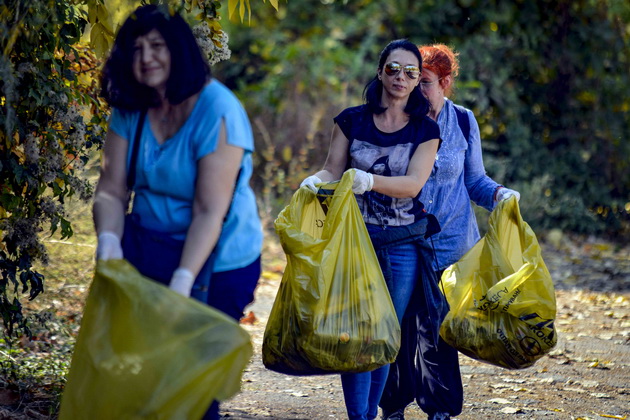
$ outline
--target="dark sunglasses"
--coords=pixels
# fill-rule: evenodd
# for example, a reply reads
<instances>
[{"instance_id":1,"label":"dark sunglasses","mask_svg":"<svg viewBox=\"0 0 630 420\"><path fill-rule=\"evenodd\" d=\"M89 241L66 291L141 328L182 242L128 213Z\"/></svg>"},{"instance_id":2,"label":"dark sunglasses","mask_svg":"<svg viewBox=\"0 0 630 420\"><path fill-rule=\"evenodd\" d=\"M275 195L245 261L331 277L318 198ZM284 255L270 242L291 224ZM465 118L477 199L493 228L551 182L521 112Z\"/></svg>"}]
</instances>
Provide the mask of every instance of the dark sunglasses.
<instances>
[{"instance_id":1,"label":"dark sunglasses","mask_svg":"<svg viewBox=\"0 0 630 420\"><path fill-rule=\"evenodd\" d=\"M409 65L405 66L395 62L390 62L385 65L384 68L385 73L389 76L394 76L398 74L402 69L410 79L415 79L419 77L420 73L420 69L416 66Z\"/></svg>"}]
</instances>

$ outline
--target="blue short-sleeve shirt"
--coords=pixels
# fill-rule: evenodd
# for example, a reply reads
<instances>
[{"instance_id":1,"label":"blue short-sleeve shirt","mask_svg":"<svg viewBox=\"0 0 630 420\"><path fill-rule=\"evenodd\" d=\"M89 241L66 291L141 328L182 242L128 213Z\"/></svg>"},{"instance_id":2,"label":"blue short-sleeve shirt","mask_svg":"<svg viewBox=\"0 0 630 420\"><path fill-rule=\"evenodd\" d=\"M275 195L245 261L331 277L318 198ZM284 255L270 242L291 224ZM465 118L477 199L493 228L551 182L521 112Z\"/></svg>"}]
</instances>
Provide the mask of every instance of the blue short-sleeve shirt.
<instances>
[{"instance_id":1,"label":"blue short-sleeve shirt","mask_svg":"<svg viewBox=\"0 0 630 420\"><path fill-rule=\"evenodd\" d=\"M234 94L217 80L212 80L203 89L189 117L176 134L160 145L153 133L148 119L144 121L136 166L135 194L132 211L140 216L141 224L148 228L170 233L180 239L184 238L191 222L197 174L197 164L200 159L216 150L221 123L225 122L228 144L243 148L244 153L241 165L241 170L228 217L224 224L217 246L217 255L214 271L225 271L243 267L254 261L260 254L263 236L254 193L249 185L253 165L251 155L254 149L253 135L247 114ZM135 133L140 116L140 112L126 112L114 109L110 122L110 129L129 141L128 168L131 164L131 154Z\"/></svg>"}]
</instances>

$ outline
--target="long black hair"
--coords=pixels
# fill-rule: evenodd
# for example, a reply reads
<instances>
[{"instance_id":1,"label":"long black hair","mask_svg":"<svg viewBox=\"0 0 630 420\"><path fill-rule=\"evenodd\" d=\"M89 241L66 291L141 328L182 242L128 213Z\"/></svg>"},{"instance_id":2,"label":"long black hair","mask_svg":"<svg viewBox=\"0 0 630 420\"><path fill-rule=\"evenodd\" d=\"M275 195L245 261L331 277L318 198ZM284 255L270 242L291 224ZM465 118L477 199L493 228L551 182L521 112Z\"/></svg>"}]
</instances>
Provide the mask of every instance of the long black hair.
<instances>
[{"instance_id":1,"label":"long black hair","mask_svg":"<svg viewBox=\"0 0 630 420\"><path fill-rule=\"evenodd\" d=\"M170 11L166 6L147 5L139 7L129 16L120 29L116 37L111 53L104 66L101 79L101 94L110 105L125 110L137 111L159 104L160 98L155 90L137 82L133 73L134 44L136 39L156 29L164 39L169 50L171 58L170 73L166 86L166 99L173 104L178 104L201 90L211 76L210 68L199 47L190 27L180 15Z\"/></svg>"},{"instance_id":2,"label":"long black hair","mask_svg":"<svg viewBox=\"0 0 630 420\"><path fill-rule=\"evenodd\" d=\"M382 114L386 109L381 104L382 89L383 85L377 74L371 81L366 84L363 93L363 99L370 111L375 114ZM378 68L380 73L392 51L400 49L408 51L415 55L418 60L420 69L422 69L422 57L417 46L406 39L399 39L390 42L382 51L380 55ZM419 118L425 116L429 110L429 103L420 90L419 86L416 86L411 93L404 111L413 118Z\"/></svg>"}]
</instances>

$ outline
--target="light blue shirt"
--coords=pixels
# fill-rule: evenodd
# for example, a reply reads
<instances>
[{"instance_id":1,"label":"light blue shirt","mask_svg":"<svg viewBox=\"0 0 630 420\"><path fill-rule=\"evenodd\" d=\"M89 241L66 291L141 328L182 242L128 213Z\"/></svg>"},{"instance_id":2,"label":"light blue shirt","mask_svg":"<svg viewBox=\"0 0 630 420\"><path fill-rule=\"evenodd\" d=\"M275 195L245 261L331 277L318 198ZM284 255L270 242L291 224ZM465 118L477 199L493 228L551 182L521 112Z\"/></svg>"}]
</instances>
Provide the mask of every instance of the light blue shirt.
<instances>
[{"instance_id":1,"label":"light blue shirt","mask_svg":"<svg viewBox=\"0 0 630 420\"><path fill-rule=\"evenodd\" d=\"M468 115L470 126L469 138L465 139L458 122L453 102L445 97L445 104L438 117L442 143L437 155L431 175L422 190L420 200L424 205L427 212L435 215L441 225L441 232L432 237L437 261L433 263L436 270L442 270L459 260L480 238L478 227L471 200L490 211L494 208L495 204L493 200L495 191L499 185L487 175L483 163L479 127L472 111L461 107Z\"/></svg>"},{"instance_id":2,"label":"light blue shirt","mask_svg":"<svg viewBox=\"0 0 630 420\"><path fill-rule=\"evenodd\" d=\"M134 191L133 213L140 215L141 224L147 228L170 233L179 240L184 238L192 220L192 212L197 174L197 163L203 157L214 152L217 146L221 122L225 122L228 144L245 149L240 174L229 213L217 245L217 253L214 271L226 271L244 267L256 260L261 252L263 235L254 194L249 184L252 171L252 153L254 149L253 135L247 114L234 94L217 80L212 80L202 91L189 117L175 135L162 144L158 143L152 131L148 118L144 122L136 167L136 179ZM110 123L110 129L129 141L128 168L130 164L132 145L140 113L119 111L114 109Z\"/></svg>"}]
</instances>

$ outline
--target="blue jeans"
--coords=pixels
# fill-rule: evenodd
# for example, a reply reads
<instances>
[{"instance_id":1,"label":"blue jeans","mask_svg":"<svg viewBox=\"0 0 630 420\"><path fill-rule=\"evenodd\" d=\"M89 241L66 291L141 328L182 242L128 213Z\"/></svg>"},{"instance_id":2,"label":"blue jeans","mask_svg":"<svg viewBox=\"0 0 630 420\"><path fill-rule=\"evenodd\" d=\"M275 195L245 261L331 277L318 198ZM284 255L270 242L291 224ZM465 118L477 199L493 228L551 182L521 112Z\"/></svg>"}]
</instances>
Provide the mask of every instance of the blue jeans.
<instances>
[{"instance_id":1,"label":"blue jeans","mask_svg":"<svg viewBox=\"0 0 630 420\"><path fill-rule=\"evenodd\" d=\"M376 418L378 414L378 406L386 381L389 371L389 364L370 372L341 374L341 379L347 413L350 420L370 420ZM417 246L410 243L389 248L388 252L393 276L387 285L399 322L401 321L413 292L419 274ZM380 226L366 225L369 232L382 229Z\"/></svg>"}]
</instances>

